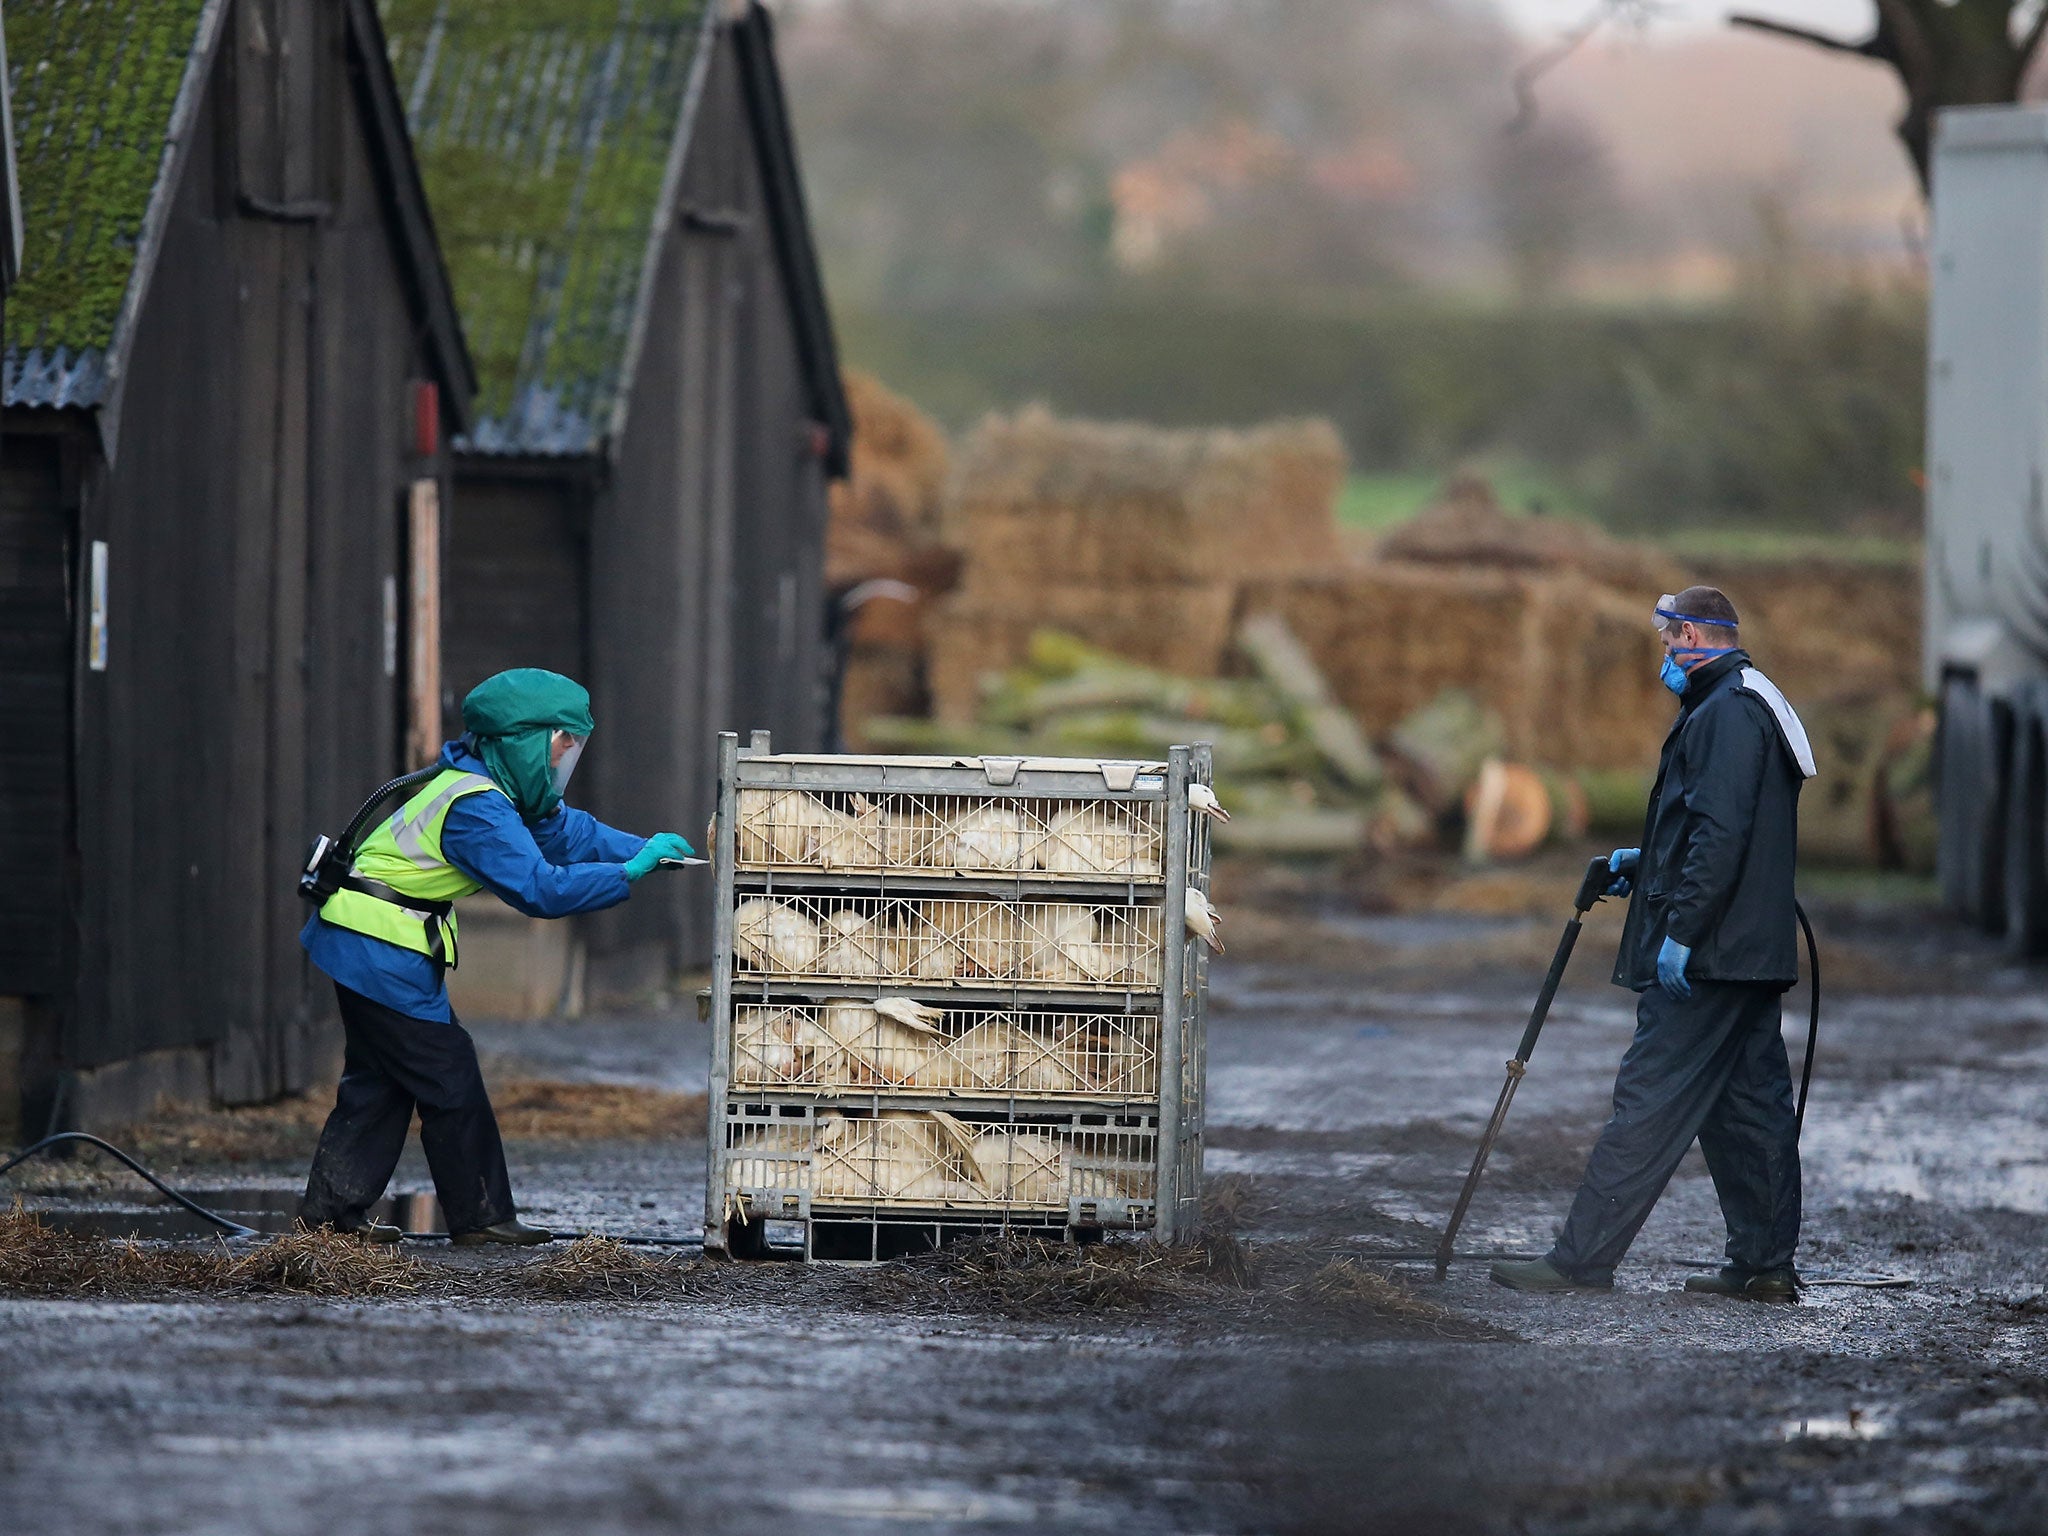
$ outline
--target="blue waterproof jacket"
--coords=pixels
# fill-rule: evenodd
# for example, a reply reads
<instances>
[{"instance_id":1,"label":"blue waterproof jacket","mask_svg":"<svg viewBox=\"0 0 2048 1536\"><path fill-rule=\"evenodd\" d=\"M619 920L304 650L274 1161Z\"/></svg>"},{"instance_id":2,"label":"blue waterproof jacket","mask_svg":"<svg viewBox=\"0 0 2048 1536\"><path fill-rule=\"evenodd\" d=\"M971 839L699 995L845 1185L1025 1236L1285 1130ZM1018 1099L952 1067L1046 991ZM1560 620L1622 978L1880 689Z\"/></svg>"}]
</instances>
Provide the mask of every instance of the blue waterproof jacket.
<instances>
[{"instance_id":1,"label":"blue waterproof jacket","mask_svg":"<svg viewBox=\"0 0 2048 1536\"><path fill-rule=\"evenodd\" d=\"M482 793L463 796L449 809L441 837L442 853L451 863L528 917L554 918L612 907L626 899L631 888L622 867L648 840L608 827L587 813L562 805L529 827L507 795ZM402 1014L447 1023L452 1015L442 972L428 956L325 922L316 909L303 927L300 941L315 965L340 984ZM467 737L444 745L440 766L485 775L489 770Z\"/></svg>"}]
</instances>

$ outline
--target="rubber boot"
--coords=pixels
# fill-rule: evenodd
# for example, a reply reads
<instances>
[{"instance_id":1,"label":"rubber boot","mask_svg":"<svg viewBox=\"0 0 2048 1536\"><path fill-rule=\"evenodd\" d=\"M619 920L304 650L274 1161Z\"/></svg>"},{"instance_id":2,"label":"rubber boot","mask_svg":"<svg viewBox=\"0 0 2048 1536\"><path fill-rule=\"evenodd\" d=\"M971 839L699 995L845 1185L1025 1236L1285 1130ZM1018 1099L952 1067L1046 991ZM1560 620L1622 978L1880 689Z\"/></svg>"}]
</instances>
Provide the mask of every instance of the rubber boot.
<instances>
[{"instance_id":1,"label":"rubber boot","mask_svg":"<svg viewBox=\"0 0 2048 1536\"><path fill-rule=\"evenodd\" d=\"M337 1232L356 1237L373 1244L395 1244L402 1241L404 1234L401 1228L359 1214L341 1217L330 1223L322 1224Z\"/></svg>"},{"instance_id":2,"label":"rubber boot","mask_svg":"<svg viewBox=\"0 0 2048 1536\"><path fill-rule=\"evenodd\" d=\"M518 1246L531 1246L554 1241L554 1234L547 1229L527 1225L515 1217L481 1229L453 1235L451 1241L454 1246L475 1246L491 1244Z\"/></svg>"},{"instance_id":3,"label":"rubber boot","mask_svg":"<svg viewBox=\"0 0 2048 1536\"><path fill-rule=\"evenodd\" d=\"M1796 1272L1790 1268L1753 1272L1726 1265L1715 1274L1690 1276L1683 1284L1688 1293L1717 1295L1755 1301L1786 1303L1797 1301L1799 1288Z\"/></svg>"},{"instance_id":4,"label":"rubber boot","mask_svg":"<svg viewBox=\"0 0 2048 1536\"><path fill-rule=\"evenodd\" d=\"M1496 1262L1491 1269L1491 1279L1495 1283L1514 1290L1543 1293L1612 1290L1611 1280L1605 1283L1581 1281L1558 1271L1546 1258L1521 1262Z\"/></svg>"}]
</instances>

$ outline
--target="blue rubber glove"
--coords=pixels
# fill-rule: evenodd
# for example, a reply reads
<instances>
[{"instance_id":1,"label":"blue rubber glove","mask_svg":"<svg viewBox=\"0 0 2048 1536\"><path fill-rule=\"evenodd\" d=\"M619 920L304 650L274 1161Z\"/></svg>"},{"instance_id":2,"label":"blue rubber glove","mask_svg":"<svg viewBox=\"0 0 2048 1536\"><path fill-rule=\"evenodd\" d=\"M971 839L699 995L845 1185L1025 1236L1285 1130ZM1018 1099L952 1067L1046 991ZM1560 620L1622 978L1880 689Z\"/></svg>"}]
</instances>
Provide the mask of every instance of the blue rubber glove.
<instances>
[{"instance_id":1,"label":"blue rubber glove","mask_svg":"<svg viewBox=\"0 0 2048 1536\"><path fill-rule=\"evenodd\" d=\"M1674 998L1686 998L1691 996L1692 989L1685 973L1692 950L1667 935L1659 952L1657 963L1658 981L1666 993Z\"/></svg>"},{"instance_id":2,"label":"blue rubber glove","mask_svg":"<svg viewBox=\"0 0 2048 1536\"><path fill-rule=\"evenodd\" d=\"M695 852L691 844L678 834L663 832L652 837L622 866L629 882L635 882L657 867L663 858L685 858L694 856Z\"/></svg>"},{"instance_id":3,"label":"blue rubber glove","mask_svg":"<svg viewBox=\"0 0 2048 1536\"><path fill-rule=\"evenodd\" d=\"M1615 849L1610 855L1608 863L1609 869L1618 876L1608 887L1606 894L1614 896L1627 896L1633 888L1630 876L1639 864L1641 851L1637 848Z\"/></svg>"}]
</instances>

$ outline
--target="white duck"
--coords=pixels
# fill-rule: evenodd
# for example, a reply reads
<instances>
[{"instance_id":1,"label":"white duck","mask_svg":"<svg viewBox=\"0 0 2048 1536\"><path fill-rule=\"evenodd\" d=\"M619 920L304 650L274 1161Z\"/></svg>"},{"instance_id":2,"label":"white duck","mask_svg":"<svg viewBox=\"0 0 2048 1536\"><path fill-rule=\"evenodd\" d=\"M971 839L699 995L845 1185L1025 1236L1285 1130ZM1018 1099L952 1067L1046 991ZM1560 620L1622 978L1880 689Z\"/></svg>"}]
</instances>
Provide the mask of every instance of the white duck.
<instances>
[{"instance_id":1,"label":"white duck","mask_svg":"<svg viewBox=\"0 0 2048 1536\"><path fill-rule=\"evenodd\" d=\"M820 934L817 924L797 910L761 897L743 902L735 911L734 943L736 957L743 969L784 974L805 974L815 966L820 952Z\"/></svg>"},{"instance_id":2,"label":"white duck","mask_svg":"<svg viewBox=\"0 0 2048 1536\"><path fill-rule=\"evenodd\" d=\"M1184 912L1186 930L1192 935L1199 937L1216 953L1224 953L1224 945L1219 933L1220 916L1211 905L1202 891L1190 884L1185 893Z\"/></svg>"},{"instance_id":3,"label":"white duck","mask_svg":"<svg viewBox=\"0 0 2048 1536\"><path fill-rule=\"evenodd\" d=\"M1016 869L1027 865L1026 837L1023 819L1015 809L1005 805L989 803L972 807L951 818L947 830L955 867L978 869Z\"/></svg>"},{"instance_id":4,"label":"white duck","mask_svg":"<svg viewBox=\"0 0 2048 1536\"><path fill-rule=\"evenodd\" d=\"M1190 809L1198 814L1219 822L1228 822L1231 816L1221 805L1214 791L1210 786L1199 783L1189 783L1187 790L1187 799Z\"/></svg>"}]
</instances>

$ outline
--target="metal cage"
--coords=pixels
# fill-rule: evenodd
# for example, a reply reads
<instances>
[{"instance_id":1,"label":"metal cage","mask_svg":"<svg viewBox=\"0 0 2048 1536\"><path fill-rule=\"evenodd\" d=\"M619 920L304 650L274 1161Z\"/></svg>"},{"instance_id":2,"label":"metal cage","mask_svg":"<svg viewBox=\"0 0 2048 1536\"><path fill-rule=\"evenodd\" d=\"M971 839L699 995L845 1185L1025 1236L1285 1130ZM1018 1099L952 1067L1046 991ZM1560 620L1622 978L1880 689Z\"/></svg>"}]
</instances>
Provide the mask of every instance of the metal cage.
<instances>
[{"instance_id":1,"label":"metal cage","mask_svg":"<svg viewBox=\"0 0 2048 1536\"><path fill-rule=\"evenodd\" d=\"M1208 747L1173 747L1164 762L774 755L759 732L745 749L732 733L721 738L716 864L713 1042L706 1248L757 1254L776 1225L808 1257L874 1258L934 1244L953 1232L1022 1229L1077 1235L1121 1228L1184 1241L1196 1227L1201 1171L1206 951L1185 932L1185 892L1209 888L1208 821L1188 807L1187 785L1211 782Z\"/></svg>"}]
</instances>

